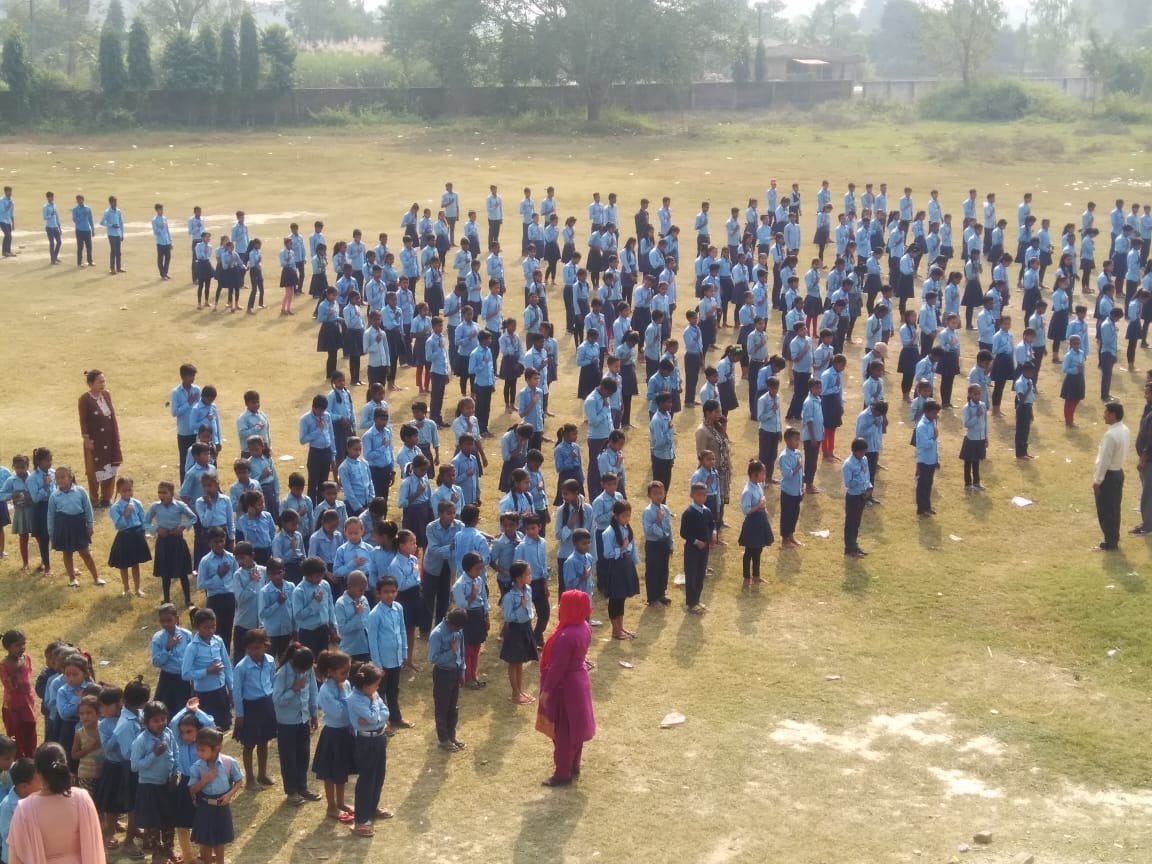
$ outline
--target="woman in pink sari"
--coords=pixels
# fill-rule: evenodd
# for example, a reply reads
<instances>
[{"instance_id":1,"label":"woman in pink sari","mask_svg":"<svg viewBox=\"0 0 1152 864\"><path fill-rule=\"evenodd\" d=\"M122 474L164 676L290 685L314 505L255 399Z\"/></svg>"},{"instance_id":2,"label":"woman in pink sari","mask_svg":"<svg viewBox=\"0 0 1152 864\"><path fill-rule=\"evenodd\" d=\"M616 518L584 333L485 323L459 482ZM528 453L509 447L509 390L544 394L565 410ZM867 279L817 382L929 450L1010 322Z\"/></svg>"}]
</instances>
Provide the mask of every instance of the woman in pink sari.
<instances>
[{"instance_id":1,"label":"woman in pink sari","mask_svg":"<svg viewBox=\"0 0 1152 864\"><path fill-rule=\"evenodd\" d=\"M71 787L71 776L64 751L57 743L41 745L34 757L36 770L42 781L41 791L21 800L14 813L8 838L9 864L105 864L106 859L96 808L85 789Z\"/></svg>"},{"instance_id":2,"label":"woman in pink sari","mask_svg":"<svg viewBox=\"0 0 1152 864\"><path fill-rule=\"evenodd\" d=\"M553 775L544 781L542 785L552 787L569 785L580 773L583 743L594 738L596 730L586 658L591 639L591 631L587 621L591 613L590 595L573 589L562 594L559 605L559 624L544 647L540 662L540 692L536 728L553 741L555 769Z\"/></svg>"}]
</instances>

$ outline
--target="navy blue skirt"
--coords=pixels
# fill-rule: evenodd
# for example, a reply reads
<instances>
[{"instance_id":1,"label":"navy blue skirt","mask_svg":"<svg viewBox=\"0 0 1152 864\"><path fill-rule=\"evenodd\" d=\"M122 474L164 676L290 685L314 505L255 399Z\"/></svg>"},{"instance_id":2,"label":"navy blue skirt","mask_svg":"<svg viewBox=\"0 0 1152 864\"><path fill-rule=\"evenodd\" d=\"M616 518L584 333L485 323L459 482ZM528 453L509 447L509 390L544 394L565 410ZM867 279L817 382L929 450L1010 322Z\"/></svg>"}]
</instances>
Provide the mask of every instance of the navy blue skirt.
<instances>
[{"instance_id":1,"label":"navy blue skirt","mask_svg":"<svg viewBox=\"0 0 1152 864\"><path fill-rule=\"evenodd\" d=\"M751 549L761 549L774 544L774 537L766 511L762 510L745 516L738 541L740 546Z\"/></svg>"},{"instance_id":2,"label":"navy blue skirt","mask_svg":"<svg viewBox=\"0 0 1152 864\"><path fill-rule=\"evenodd\" d=\"M275 739L277 734L277 727L274 704L272 696L266 696L255 700L243 699L244 722L237 732L236 737L244 747L250 747L266 743Z\"/></svg>"},{"instance_id":3,"label":"navy blue skirt","mask_svg":"<svg viewBox=\"0 0 1152 864\"><path fill-rule=\"evenodd\" d=\"M216 806L207 803L202 795L197 800L191 835L192 842L204 846L219 846L233 843L235 836L232 815L230 806Z\"/></svg>"},{"instance_id":4,"label":"navy blue skirt","mask_svg":"<svg viewBox=\"0 0 1152 864\"><path fill-rule=\"evenodd\" d=\"M133 814L135 826L145 830L173 828L174 804L174 790L167 784L139 784Z\"/></svg>"},{"instance_id":5,"label":"navy blue skirt","mask_svg":"<svg viewBox=\"0 0 1152 864\"><path fill-rule=\"evenodd\" d=\"M639 582L636 568L631 559L620 558L607 560L606 572L601 586L604 595L610 599L625 599L639 594Z\"/></svg>"},{"instance_id":6,"label":"navy blue skirt","mask_svg":"<svg viewBox=\"0 0 1152 864\"><path fill-rule=\"evenodd\" d=\"M1014 369L1013 355L1001 353L994 356L991 374L991 378L993 382L1009 381L1012 380Z\"/></svg>"},{"instance_id":7,"label":"navy blue skirt","mask_svg":"<svg viewBox=\"0 0 1152 864\"><path fill-rule=\"evenodd\" d=\"M12 523L7 501L2 501L0 504L0 528L6 527Z\"/></svg>"},{"instance_id":8,"label":"navy blue skirt","mask_svg":"<svg viewBox=\"0 0 1152 864\"><path fill-rule=\"evenodd\" d=\"M423 503L409 506L403 509L402 527L413 532L416 536L418 548L427 548L426 530L428 525L433 519L431 508L429 504Z\"/></svg>"},{"instance_id":9,"label":"navy blue skirt","mask_svg":"<svg viewBox=\"0 0 1152 864\"><path fill-rule=\"evenodd\" d=\"M404 620L406 629L413 629L418 626L420 615L423 605L421 590L421 586L418 584L397 593L397 598L403 610Z\"/></svg>"},{"instance_id":10,"label":"navy blue skirt","mask_svg":"<svg viewBox=\"0 0 1152 864\"><path fill-rule=\"evenodd\" d=\"M354 751L355 737L350 727L325 727L320 732L311 770L319 780L342 784L347 782L349 776L357 773L354 761Z\"/></svg>"},{"instance_id":11,"label":"navy blue skirt","mask_svg":"<svg viewBox=\"0 0 1152 864\"><path fill-rule=\"evenodd\" d=\"M171 827L191 829L194 824L196 810L189 789L189 781L187 777L181 776L171 796L172 804L172 818Z\"/></svg>"},{"instance_id":12,"label":"navy blue skirt","mask_svg":"<svg viewBox=\"0 0 1152 864\"><path fill-rule=\"evenodd\" d=\"M467 611L467 620L463 631L464 645L480 645L486 641L489 630L489 622L487 614L481 609L470 607Z\"/></svg>"},{"instance_id":13,"label":"navy blue skirt","mask_svg":"<svg viewBox=\"0 0 1152 864\"><path fill-rule=\"evenodd\" d=\"M509 663L522 663L536 661L539 656L534 633L531 624L527 622L509 622L507 626L501 646L500 659Z\"/></svg>"},{"instance_id":14,"label":"navy blue skirt","mask_svg":"<svg viewBox=\"0 0 1152 864\"><path fill-rule=\"evenodd\" d=\"M183 536L170 535L165 537L158 537L155 542L154 573L155 577L179 578L192 572L192 562L187 543Z\"/></svg>"},{"instance_id":15,"label":"navy blue skirt","mask_svg":"<svg viewBox=\"0 0 1152 864\"><path fill-rule=\"evenodd\" d=\"M834 394L821 395L821 402L824 421L825 428L836 429L843 425L843 402L840 394Z\"/></svg>"},{"instance_id":16,"label":"navy blue skirt","mask_svg":"<svg viewBox=\"0 0 1152 864\"><path fill-rule=\"evenodd\" d=\"M199 698L201 710L213 717L217 728L224 733L232 727L232 713L227 689L222 687L215 690L203 692L198 691L194 694Z\"/></svg>"},{"instance_id":17,"label":"navy blue skirt","mask_svg":"<svg viewBox=\"0 0 1152 864\"><path fill-rule=\"evenodd\" d=\"M125 814L134 812L138 781L137 775L131 772L129 762L105 760L100 777L97 782L95 797L96 808L102 813Z\"/></svg>"},{"instance_id":18,"label":"navy blue skirt","mask_svg":"<svg viewBox=\"0 0 1152 864\"><path fill-rule=\"evenodd\" d=\"M321 323L317 341L317 351L323 353L330 351L337 351L341 349L343 344L341 329L339 323L332 321L326 321Z\"/></svg>"},{"instance_id":19,"label":"navy blue skirt","mask_svg":"<svg viewBox=\"0 0 1152 864\"><path fill-rule=\"evenodd\" d=\"M155 700L163 703L169 710L170 717L180 710L187 702L191 695L191 685L178 674L161 670L159 674L159 680L155 688L154 695Z\"/></svg>"},{"instance_id":20,"label":"navy blue skirt","mask_svg":"<svg viewBox=\"0 0 1152 864\"><path fill-rule=\"evenodd\" d=\"M52 533L52 549L61 552L75 552L86 551L89 547L90 541L86 519L83 514L66 514L56 513Z\"/></svg>"},{"instance_id":21,"label":"navy blue skirt","mask_svg":"<svg viewBox=\"0 0 1152 864\"><path fill-rule=\"evenodd\" d=\"M364 355L363 339L364 333L364 329L346 328L342 334L343 352L343 356L347 358L354 357L359 357Z\"/></svg>"},{"instance_id":22,"label":"navy blue skirt","mask_svg":"<svg viewBox=\"0 0 1152 864\"><path fill-rule=\"evenodd\" d=\"M731 378L718 385L719 399L722 411L726 413L737 409L739 405L736 389L735 381Z\"/></svg>"},{"instance_id":23,"label":"navy blue skirt","mask_svg":"<svg viewBox=\"0 0 1152 864\"><path fill-rule=\"evenodd\" d=\"M114 539L109 555L108 565L113 568L120 569L126 569L152 560L151 552L148 546L144 530L142 527L119 530Z\"/></svg>"}]
</instances>

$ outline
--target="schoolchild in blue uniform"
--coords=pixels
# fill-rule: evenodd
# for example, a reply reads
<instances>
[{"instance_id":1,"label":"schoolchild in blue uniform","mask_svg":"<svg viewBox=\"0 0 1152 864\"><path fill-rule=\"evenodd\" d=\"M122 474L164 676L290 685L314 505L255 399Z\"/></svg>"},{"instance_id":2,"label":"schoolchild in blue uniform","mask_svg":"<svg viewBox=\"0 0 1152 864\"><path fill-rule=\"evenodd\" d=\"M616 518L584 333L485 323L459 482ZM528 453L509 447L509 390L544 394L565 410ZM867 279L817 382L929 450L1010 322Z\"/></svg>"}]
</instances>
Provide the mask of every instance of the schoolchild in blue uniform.
<instances>
[{"instance_id":1,"label":"schoolchild in blue uniform","mask_svg":"<svg viewBox=\"0 0 1152 864\"><path fill-rule=\"evenodd\" d=\"M129 757L131 769L139 778L133 821L136 828L142 832L143 844L159 851L172 852L175 823L173 781L176 775L176 735L169 726L169 710L163 702L147 702L142 709L142 728L130 746Z\"/></svg>"},{"instance_id":2,"label":"schoolchild in blue uniform","mask_svg":"<svg viewBox=\"0 0 1152 864\"><path fill-rule=\"evenodd\" d=\"M196 742L198 761L193 765L189 779L189 792L197 803L191 840L200 847L200 859L203 864L224 864L224 847L234 841L235 835L230 804L244 782L244 774L234 759L221 753L224 735L211 728L201 728L197 734Z\"/></svg>"},{"instance_id":3,"label":"schoolchild in blue uniform","mask_svg":"<svg viewBox=\"0 0 1152 864\"><path fill-rule=\"evenodd\" d=\"M155 699L174 709L185 704L191 696L191 685L182 677L183 657L194 636L191 631L178 625L178 610L173 604L165 602L157 611L157 617L160 628L150 639L150 653L152 666L159 670L159 679L155 691Z\"/></svg>"},{"instance_id":4,"label":"schoolchild in blue uniform","mask_svg":"<svg viewBox=\"0 0 1152 864\"><path fill-rule=\"evenodd\" d=\"M218 728L226 732L232 725L231 701L232 685L232 666L227 647L221 637L217 635L217 615L211 608L196 610L192 620L194 633L183 656L181 674L184 680L190 682L194 693L200 700L201 706L214 717Z\"/></svg>"}]
</instances>

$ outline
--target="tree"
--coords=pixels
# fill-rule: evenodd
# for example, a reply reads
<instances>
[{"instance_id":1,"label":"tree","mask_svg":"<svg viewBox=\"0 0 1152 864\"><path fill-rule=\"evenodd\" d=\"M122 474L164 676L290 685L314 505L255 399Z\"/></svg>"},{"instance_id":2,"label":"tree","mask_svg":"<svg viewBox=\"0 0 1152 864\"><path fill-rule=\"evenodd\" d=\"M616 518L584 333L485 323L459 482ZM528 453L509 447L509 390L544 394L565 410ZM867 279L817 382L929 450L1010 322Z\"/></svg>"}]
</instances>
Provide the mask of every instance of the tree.
<instances>
[{"instance_id":1,"label":"tree","mask_svg":"<svg viewBox=\"0 0 1152 864\"><path fill-rule=\"evenodd\" d=\"M1073 0L1032 0L1029 20L1034 38L1034 52L1040 70L1047 74L1058 75L1066 70L1071 50L1074 45L1078 22L1078 15Z\"/></svg>"},{"instance_id":2,"label":"tree","mask_svg":"<svg viewBox=\"0 0 1152 864\"><path fill-rule=\"evenodd\" d=\"M178 31L168 39L160 58L161 82L165 89L179 91L200 89L203 83L198 80L200 62L192 39L187 33Z\"/></svg>"},{"instance_id":3,"label":"tree","mask_svg":"<svg viewBox=\"0 0 1152 864\"><path fill-rule=\"evenodd\" d=\"M474 81L485 57L479 29L485 24L486 11L482 0L391 0L380 15L386 43L408 73L410 57L418 57L427 61L440 84L446 87L466 87Z\"/></svg>"},{"instance_id":4,"label":"tree","mask_svg":"<svg viewBox=\"0 0 1152 864\"><path fill-rule=\"evenodd\" d=\"M112 0L109 4L104 23L104 28L110 30L122 38L126 34L126 21L123 9L120 0Z\"/></svg>"},{"instance_id":5,"label":"tree","mask_svg":"<svg viewBox=\"0 0 1152 864\"><path fill-rule=\"evenodd\" d=\"M3 55L0 61L0 76L12 94L17 116L22 118L31 106L32 72L23 40L19 32L13 31L5 39L3 45Z\"/></svg>"},{"instance_id":6,"label":"tree","mask_svg":"<svg viewBox=\"0 0 1152 864\"><path fill-rule=\"evenodd\" d=\"M340 42L359 36L371 35L373 24L372 16L366 11L363 0L290 0L287 4L287 20L292 33L305 42L335 41Z\"/></svg>"},{"instance_id":7,"label":"tree","mask_svg":"<svg viewBox=\"0 0 1152 864\"><path fill-rule=\"evenodd\" d=\"M589 122L598 120L614 83L685 80L704 54L719 47L731 51L730 17L716 14L711 0L494 0L493 13L504 32L530 33L536 68L545 70L553 66L562 79L578 85L584 97Z\"/></svg>"},{"instance_id":8,"label":"tree","mask_svg":"<svg viewBox=\"0 0 1152 864\"><path fill-rule=\"evenodd\" d=\"M102 29L100 36L98 61L100 88L110 102L116 101L127 89L128 81L124 61L123 47L120 35L113 27L106 24Z\"/></svg>"},{"instance_id":9,"label":"tree","mask_svg":"<svg viewBox=\"0 0 1152 864\"><path fill-rule=\"evenodd\" d=\"M261 35L261 48L268 61L268 69L266 81L267 89L281 92L289 90L293 87L295 79L296 46L287 29L281 25L270 25L264 29Z\"/></svg>"},{"instance_id":10,"label":"tree","mask_svg":"<svg viewBox=\"0 0 1152 864\"><path fill-rule=\"evenodd\" d=\"M879 77L908 78L921 76L923 72L922 46L927 50L932 50L924 38L924 9L913 0L885 0L879 25L865 40L870 61Z\"/></svg>"},{"instance_id":11,"label":"tree","mask_svg":"<svg viewBox=\"0 0 1152 864\"><path fill-rule=\"evenodd\" d=\"M197 77L201 80L199 86L213 91L218 89L220 78L216 38L211 26L205 23L201 25L194 42L195 51L197 55L199 68Z\"/></svg>"},{"instance_id":12,"label":"tree","mask_svg":"<svg viewBox=\"0 0 1152 864\"><path fill-rule=\"evenodd\" d=\"M201 18L209 13L211 0L148 0L141 8L141 12L152 25L157 32L171 35L177 33L192 34L197 24L201 23Z\"/></svg>"},{"instance_id":13,"label":"tree","mask_svg":"<svg viewBox=\"0 0 1152 864\"><path fill-rule=\"evenodd\" d=\"M762 0L753 4L756 13L757 37L759 41L766 36L777 42L787 41L791 35L789 23L784 16L785 5L784 0Z\"/></svg>"},{"instance_id":14,"label":"tree","mask_svg":"<svg viewBox=\"0 0 1152 864\"><path fill-rule=\"evenodd\" d=\"M235 94L239 88L240 72L240 63L236 38L235 29L231 22L227 22L222 25L219 35L219 65L221 90L226 93Z\"/></svg>"},{"instance_id":15,"label":"tree","mask_svg":"<svg viewBox=\"0 0 1152 864\"><path fill-rule=\"evenodd\" d=\"M735 46L735 54L732 65L732 79L737 83L743 84L751 80L752 72L748 51L748 34L746 30L741 30L741 38Z\"/></svg>"},{"instance_id":16,"label":"tree","mask_svg":"<svg viewBox=\"0 0 1152 864\"><path fill-rule=\"evenodd\" d=\"M995 37L1005 20L1005 11L1002 0L935 0L930 4L925 0L923 5L928 54L939 57L944 65L958 73L965 84L970 84L973 75L989 56Z\"/></svg>"},{"instance_id":17,"label":"tree","mask_svg":"<svg viewBox=\"0 0 1152 864\"><path fill-rule=\"evenodd\" d=\"M239 63L240 69L239 84L241 92L250 93L255 92L259 86L260 63L259 48L259 36L254 18L250 11L245 10L240 19L239 44Z\"/></svg>"},{"instance_id":18,"label":"tree","mask_svg":"<svg viewBox=\"0 0 1152 864\"><path fill-rule=\"evenodd\" d=\"M152 88L155 82L151 58L150 36L142 20L138 16L134 20L128 35L127 70L127 82L130 90L139 93L145 92Z\"/></svg>"},{"instance_id":19,"label":"tree","mask_svg":"<svg viewBox=\"0 0 1152 864\"><path fill-rule=\"evenodd\" d=\"M753 67L753 74L754 80L758 83L763 83L767 77L767 64L766 49L763 40L758 39L755 49Z\"/></svg>"}]
</instances>

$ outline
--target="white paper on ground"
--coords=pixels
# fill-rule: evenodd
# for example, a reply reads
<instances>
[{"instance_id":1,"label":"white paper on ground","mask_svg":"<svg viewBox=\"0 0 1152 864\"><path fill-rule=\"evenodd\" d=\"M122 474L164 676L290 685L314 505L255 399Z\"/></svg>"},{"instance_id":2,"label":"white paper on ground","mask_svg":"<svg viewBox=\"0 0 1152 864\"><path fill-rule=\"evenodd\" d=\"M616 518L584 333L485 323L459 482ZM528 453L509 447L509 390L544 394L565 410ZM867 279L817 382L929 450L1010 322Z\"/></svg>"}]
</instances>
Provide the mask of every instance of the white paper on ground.
<instances>
[{"instance_id":1,"label":"white paper on ground","mask_svg":"<svg viewBox=\"0 0 1152 864\"><path fill-rule=\"evenodd\" d=\"M809 535L815 537L823 539L828 539L830 536L830 529L822 529L815 531L808 531Z\"/></svg>"},{"instance_id":2,"label":"white paper on ground","mask_svg":"<svg viewBox=\"0 0 1152 864\"><path fill-rule=\"evenodd\" d=\"M686 583L686 579L685 574L679 573L674 576L673 580L673 584L679 586L684 586Z\"/></svg>"},{"instance_id":3,"label":"white paper on ground","mask_svg":"<svg viewBox=\"0 0 1152 864\"><path fill-rule=\"evenodd\" d=\"M669 728L680 725L686 722L686 717L678 712L671 712L664 717L660 724L661 728Z\"/></svg>"},{"instance_id":4,"label":"white paper on ground","mask_svg":"<svg viewBox=\"0 0 1152 864\"><path fill-rule=\"evenodd\" d=\"M1031 505L1035 502L1021 496L1014 496L1011 500L1011 504L1018 507L1026 507Z\"/></svg>"}]
</instances>

